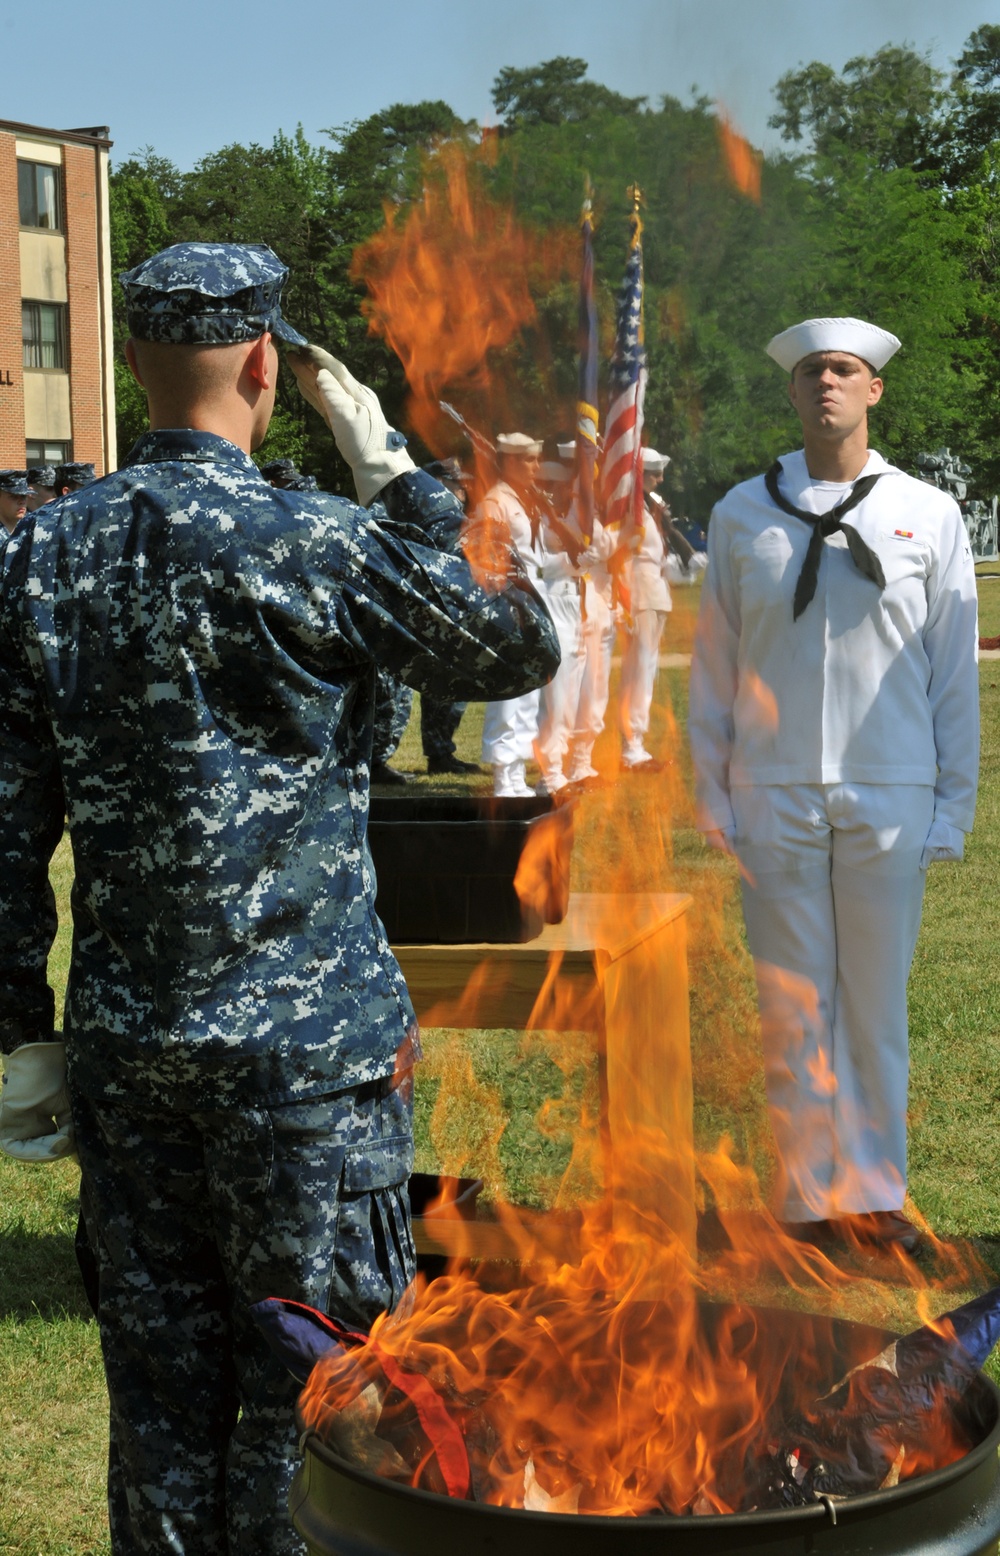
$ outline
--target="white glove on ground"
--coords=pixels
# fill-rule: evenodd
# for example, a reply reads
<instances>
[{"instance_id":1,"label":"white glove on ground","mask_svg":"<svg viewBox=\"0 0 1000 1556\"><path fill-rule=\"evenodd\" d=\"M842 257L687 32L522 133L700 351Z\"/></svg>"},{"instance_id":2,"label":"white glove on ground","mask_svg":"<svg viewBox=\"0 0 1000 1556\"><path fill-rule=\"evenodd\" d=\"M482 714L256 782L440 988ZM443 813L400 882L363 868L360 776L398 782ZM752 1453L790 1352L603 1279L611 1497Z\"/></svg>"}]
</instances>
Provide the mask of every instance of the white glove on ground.
<instances>
[{"instance_id":1,"label":"white glove on ground","mask_svg":"<svg viewBox=\"0 0 1000 1556\"><path fill-rule=\"evenodd\" d=\"M416 467L406 450L404 436L388 426L376 394L356 380L339 360L318 346L308 345L287 354L302 394L329 425L341 454L351 468L360 502L367 506L382 488L399 475Z\"/></svg>"},{"instance_id":2,"label":"white glove on ground","mask_svg":"<svg viewBox=\"0 0 1000 1556\"><path fill-rule=\"evenodd\" d=\"M74 1143L69 1100L65 1082L65 1046L61 1041L25 1043L11 1054L2 1056L3 1082L0 1094L0 1151L19 1160L33 1162L55 1161L73 1153Z\"/></svg>"},{"instance_id":3,"label":"white glove on ground","mask_svg":"<svg viewBox=\"0 0 1000 1556\"><path fill-rule=\"evenodd\" d=\"M965 833L947 822L935 820L926 839L920 862L920 869L926 869L931 863L944 862L957 862L962 860L964 851Z\"/></svg>"}]
</instances>

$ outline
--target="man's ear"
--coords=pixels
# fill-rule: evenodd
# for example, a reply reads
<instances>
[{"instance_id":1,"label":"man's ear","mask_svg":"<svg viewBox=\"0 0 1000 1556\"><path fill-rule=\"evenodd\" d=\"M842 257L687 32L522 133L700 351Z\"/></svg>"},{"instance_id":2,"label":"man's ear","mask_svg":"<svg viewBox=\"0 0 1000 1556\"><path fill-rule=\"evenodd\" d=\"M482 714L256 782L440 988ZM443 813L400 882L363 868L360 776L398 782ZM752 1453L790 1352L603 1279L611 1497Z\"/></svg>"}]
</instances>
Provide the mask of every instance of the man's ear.
<instances>
[{"instance_id":1,"label":"man's ear","mask_svg":"<svg viewBox=\"0 0 1000 1556\"><path fill-rule=\"evenodd\" d=\"M867 403L868 407L872 407L878 403L882 397L884 386L883 381L877 376L872 378L869 387Z\"/></svg>"},{"instance_id":2,"label":"man's ear","mask_svg":"<svg viewBox=\"0 0 1000 1556\"><path fill-rule=\"evenodd\" d=\"M244 364L245 370L254 384L263 392L273 387L277 370L277 356L270 349L273 336L266 331L254 344Z\"/></svg>"},{"instance_id":3,"label":"man's ear","mask_svg":"<svg viewBox=\"0 0 1000 1556\"><path fill-rule=\"evenodd\" d=\"M133 376L141 387L145 387L138 365L134 339L130 337L125 341L124 352L127 364Z\"/></svg>"}]
</instances>

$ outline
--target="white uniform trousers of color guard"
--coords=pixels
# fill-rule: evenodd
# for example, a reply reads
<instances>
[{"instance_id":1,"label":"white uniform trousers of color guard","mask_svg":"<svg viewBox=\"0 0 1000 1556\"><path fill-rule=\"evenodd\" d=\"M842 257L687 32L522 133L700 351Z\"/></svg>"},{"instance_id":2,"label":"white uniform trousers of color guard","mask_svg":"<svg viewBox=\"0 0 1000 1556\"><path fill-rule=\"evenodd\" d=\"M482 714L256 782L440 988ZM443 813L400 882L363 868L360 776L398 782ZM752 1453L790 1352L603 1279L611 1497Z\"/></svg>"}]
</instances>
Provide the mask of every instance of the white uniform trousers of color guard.
<instances>
[{"instance_id":1,"label":"white uniform trousers of color guard","mask_svg":"<svg viewBox=\"0 0 1000 1556\"><path fill-rule=\"evenodd\" d=\"M611 668L616 633L614 614L597 592L587 589L587 618L582 624L583 663L568 774L571 781L581 781L598 776L592 764L593 748L603 729L609 698Z\"/></svg>"},{"instance_id":2,"label":"white uniform trousers of color guard","mask_svg":"<svg viewBox=\"0 0 1000 1556\"><path fill-rule=\"evenodd\" d=\"M649 757L644 744L650 721L650 713L658 665L659 650L667 612L659 609L638 609L634 612L632 625L626 635L622 659L619 693L619 717L623 743L623 763L626 767L638 765Z\"/></svg>"},{"instance_id":3,"label":"white uniform trousers of color guard","mask_svg":"<svg viewBox=\"0 0 1000 1556\"><path fill-rule=\"evenodd\" d=\"M907 981L918 934L925 879L920 857L933 820L934 792L930 786L844 783L732 788L731 797L736 823L735 847L742 867L744 914L757 978L768 1100L781 1168L776 1211L786 1221L804 1221L903 1207L906 1180L906 1123L908 1076Z\"/></svg>"},{"instance_id":4,"label":"white uniform trousers of color guard","mask_svg":"<svg viewBox=\"0 0 1000 1556\"><path fill-rule=\"evenodd\" d=\"M539 691L535 690L515 698L485 704L482 740L482 760L494 767L494 794L515 796L533 793L525 779L525 763L532 758L534 740L538 730Z\"/></svg>"},{"instance_id":5,"label":"white uniform trousers of color guard","mask_svg":"<svg viewBox=\"0 0 1000 1556\"><path fill-rule=\"evenodd\" d=\"M566 785L564 761L574 731L581 680L585 665L582 631L579 581L574 579L544 585L544 597L557 633L561 652L561 663L553 679L540 690L538 728L534 751L540 769L543 791L553 793Z\"/></svg>"}]
</instances>

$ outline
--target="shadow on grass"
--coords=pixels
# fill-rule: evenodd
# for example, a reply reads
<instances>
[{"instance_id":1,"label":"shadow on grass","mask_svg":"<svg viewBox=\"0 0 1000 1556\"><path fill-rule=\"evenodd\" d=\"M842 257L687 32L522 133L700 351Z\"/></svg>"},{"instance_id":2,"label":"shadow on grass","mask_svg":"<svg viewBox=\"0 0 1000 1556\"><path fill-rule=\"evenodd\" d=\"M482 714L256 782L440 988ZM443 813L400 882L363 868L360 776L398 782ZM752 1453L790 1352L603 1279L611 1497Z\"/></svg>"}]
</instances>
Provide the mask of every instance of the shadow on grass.
<instances>
[{"instance_id":1,"label":"shadow on grass","mask_svg":"<svg viewBox=\"0 0 1000 1556\"><path fill-rule=\"evenodd\" d=\"M73 1236L68 1233L35 1234L16 1228L0 1233L0 1318L23 1320L36 1316L48 1320L92 1318L75 1253Z\"/></svg>"}]
</instances>

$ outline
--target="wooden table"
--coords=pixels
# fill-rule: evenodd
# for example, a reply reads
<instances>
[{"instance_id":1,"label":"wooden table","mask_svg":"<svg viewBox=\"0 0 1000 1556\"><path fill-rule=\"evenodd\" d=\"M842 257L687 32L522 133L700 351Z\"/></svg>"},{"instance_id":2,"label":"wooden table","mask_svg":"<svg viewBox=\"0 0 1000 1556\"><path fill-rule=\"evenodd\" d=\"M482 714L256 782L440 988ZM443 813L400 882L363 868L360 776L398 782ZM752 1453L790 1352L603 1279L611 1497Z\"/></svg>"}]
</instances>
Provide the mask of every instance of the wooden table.
<instances>
[{"instance_id":1,"label":"wooden table","mask_svg":"<svg viewBox=\"0 0 1000 1556\"><path fill-rule=\"evenodd\" d=\"M692 1098L685 915L692 899L684 894L572 894L566 919L527 943L394 946L421 1024L428 1027L581 1030L593 1032L600 1057L608 1187L616 1220L625 1224L650 1212L662 1218L690 1251L695 1245ZM517 1257L518 1244L503 1224L424 1219L415 1226L418 1251L472 1257ZM637 1155L642 1168L637 1173L631 1165Z\"/></svg>"}]
</instances>

